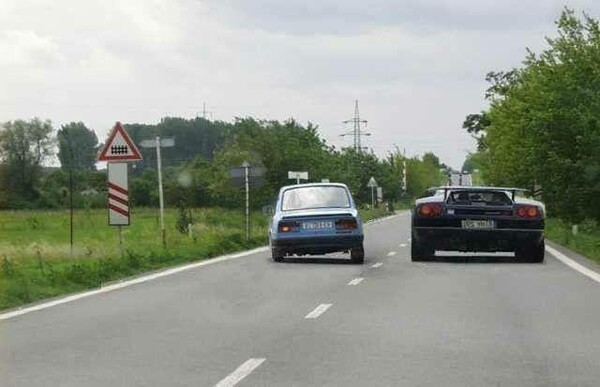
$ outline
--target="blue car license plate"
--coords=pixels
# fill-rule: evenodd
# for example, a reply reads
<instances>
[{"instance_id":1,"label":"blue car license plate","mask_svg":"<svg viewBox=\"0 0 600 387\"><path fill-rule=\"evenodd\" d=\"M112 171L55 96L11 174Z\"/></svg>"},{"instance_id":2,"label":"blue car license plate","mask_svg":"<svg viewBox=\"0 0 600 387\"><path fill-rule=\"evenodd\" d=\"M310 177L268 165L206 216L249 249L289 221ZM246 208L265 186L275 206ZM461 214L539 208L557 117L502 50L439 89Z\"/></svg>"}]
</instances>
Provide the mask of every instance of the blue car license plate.
<instances>
[{"instance_id":1,"label":"blue car license plate","mask_svg":"<svg viewBox=\"0 0 600 387\"><path fill-rule=\"evenodd\" d=\"M465 229L484 229L482 230L490 229L494 229L495 227L495 222L492 220L462 220L462 228Z\"/></svg>"},{"instance_id":2,"label":"blue car license plate","mask_svg":"<svg viewBox=\"0 0 600 387\"><path fill-rule=\"evenodd\" d=\"M308 222L303 222L302 225L302 229L305 230L321 230L330 229L334 228L334 224L333 221L312 221Z\"/></svg>"}]
</instances>

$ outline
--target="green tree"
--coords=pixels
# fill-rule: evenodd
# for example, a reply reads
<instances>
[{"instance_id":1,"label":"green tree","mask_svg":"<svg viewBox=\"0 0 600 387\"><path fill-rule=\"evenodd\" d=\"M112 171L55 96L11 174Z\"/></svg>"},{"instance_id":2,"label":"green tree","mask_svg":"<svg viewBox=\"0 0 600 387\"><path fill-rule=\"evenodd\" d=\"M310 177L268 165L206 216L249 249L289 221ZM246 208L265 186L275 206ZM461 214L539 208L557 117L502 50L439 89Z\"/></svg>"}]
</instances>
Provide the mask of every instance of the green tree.
<instances>
[{"instance_id":1,"label":"green tree","mask_svg":"<svg viewBox=\"0 0 600 387\"><path fill-rule=\"evenodd\" d=\"M58 147L58 157L61 164L62 168L67 168L71 167L76 169L95 170L95 165L98 149L98 139L94 131L86 127L84 123L80 122L73 122L61 126L57 133Z\"/></svg>"},{"instance_id":2,"label":"green tree","mask_svg":"<svg viewBox=\"0 0 600 387\"><path fill-rule=\"evenodd\" d=\"M50 121L45 121L35 118L29 121L19 120L4 123L0 131L0 160L4 165L7 184L3 187L12 205L25 206L28 200L32 200L37 197L36 188L41 171L42 163L52 154L53 142L51 138L52 128Z\"/></svg>"},{"instance_id":3,"label":"green tree","mask_svg":"<svg viewBox=\"0 0 600 387\"><path fill-rule=\"evenodd\" d=\"M521 68L505 73L491 73L487 78L491 85L486 94L491 107L484 113L490 124L484 126L485 146L486 182L531 187L536 182L542 184L548 209L551 213L576 222L588 215L600 220L600 93L600 29L598 22L586 14L578 18L572 10L565 9L557 21L558 33L556 38L547 38L548 48L539 54L529 52Z\"/></svg>"}]
</instances>

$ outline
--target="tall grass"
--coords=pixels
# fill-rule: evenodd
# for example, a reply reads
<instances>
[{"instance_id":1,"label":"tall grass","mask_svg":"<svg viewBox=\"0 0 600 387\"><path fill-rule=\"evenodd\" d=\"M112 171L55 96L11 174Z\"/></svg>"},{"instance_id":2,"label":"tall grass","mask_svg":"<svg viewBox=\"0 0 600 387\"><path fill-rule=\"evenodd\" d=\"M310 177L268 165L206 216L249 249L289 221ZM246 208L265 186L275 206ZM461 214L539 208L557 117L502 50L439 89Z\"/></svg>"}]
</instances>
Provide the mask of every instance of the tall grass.
<instances>
[{"instance_id":1,"label":"tall grass","mask_svg":"<svg viewBox=\"0 0 600 387\"><path fill-rule=\"evenodd\" d=\"M167 208L165 220L167 235L165 247L161 241L158 212L153 209L139 208L132 211L131 225L123 228L123 245L120 249L117 227L107 226L107 210L81 210L76 212L74 218L74 244L71 252L69 229L69 213L65 211L10 211L0 212L0 310L47 298L101 286L105 283L144 272L212 257L238 250L246 249L266 244L269 217L259 212L251 213L251 240L245 241L245 218L242 212L215 208L192 210L193 232L191 237L176 230L178 210ZM360 212L365 221L388 214L384 207Z\"/></svg>"},{"instance_id":2,"label":"tall grass","mask_svg":"<svg viewBox=\"0 0 600 387\"><path fill-rule=\"evenodd\" d=\"M245 241L244 217L241 211L214 209L193 210L193 237L176 231L177 210L167 210L165 222L167 232L166 247L160 237L158 212L154 209L135 209L132 214L132 225L123 228L123 245L121 250L116 227L107 226L107 210L83 210L76 213L74 219L74 244L72 254L69 242L69 213L59 211L20 211L0 212L0 310L30 302L71 292L100 286L104 283L142 272L215 256L234 251L265 244L268 218L260 213L253 213L251 217L252 231L250 241Z\"/></svg>"},{"instance_id":3,"label":"tall grass","mask_svg":"<svg viewBox=\"0 0 600 387\"><path fill-rule=\"evenodd\" d=\"M572 232L572 225L558 219L551 218L546 220L546 236L550 239L575 251L599 263L600 263L600 225L596 222L592 220L587 220L578 225L578 232L574 236Z\"/></svg>"}]
</instances>

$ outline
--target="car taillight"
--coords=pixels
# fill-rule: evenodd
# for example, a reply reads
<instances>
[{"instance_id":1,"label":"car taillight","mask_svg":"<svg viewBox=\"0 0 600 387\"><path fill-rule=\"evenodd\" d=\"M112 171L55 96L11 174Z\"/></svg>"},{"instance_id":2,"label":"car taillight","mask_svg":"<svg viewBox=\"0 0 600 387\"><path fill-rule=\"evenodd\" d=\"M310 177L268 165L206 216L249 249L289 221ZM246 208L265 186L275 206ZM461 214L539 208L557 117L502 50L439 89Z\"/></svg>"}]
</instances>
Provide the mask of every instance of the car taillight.
<instances>
[{"instance_id":1,"label":"car taillight","mask_svg":"<svg viewBox=\"0 0 600 387\"><path fill-rule=\"evenodd\" d=\"M299 223L297 222L292 222L286 221L288 222L280 222L278 226L279 233L280 232L284 232L282 233L289 232L290 232L299 227Z\"/></svg>"},{"instance_id":2,"label":"car taillight","mask_svg":"<svg viewBox=\"0 0 600 387\"><path fill-rule=\"evenodd\" d=\"M425 204L421 205L418 209L418 213L420 216L427 217L434 217L441 216L443 213L443 206L439 204Z\"/></svg>"},{"instance_id":3,"label":"car taillight","mask_svg":"<svg viewBox=\"0 0 600 387\"><path fill-rule=\"evenodd\" d=\"M515 215L520 218L537 218L541 216L541 213L538 207L534 206L524 205L526 206L521 206L517 207L515 211Z\"/></svg>"},{"instance_id":4,"label":"car taillight","mask_svg":"<svg viewBox=\"0 0 600 387\"><path fill-rule=\"evenodd\" d=\"M358 226L356 219L341 219L336 221L336 229L342 229L347 230L352 229L356 229Z\"/></svg>"}]
</instances>

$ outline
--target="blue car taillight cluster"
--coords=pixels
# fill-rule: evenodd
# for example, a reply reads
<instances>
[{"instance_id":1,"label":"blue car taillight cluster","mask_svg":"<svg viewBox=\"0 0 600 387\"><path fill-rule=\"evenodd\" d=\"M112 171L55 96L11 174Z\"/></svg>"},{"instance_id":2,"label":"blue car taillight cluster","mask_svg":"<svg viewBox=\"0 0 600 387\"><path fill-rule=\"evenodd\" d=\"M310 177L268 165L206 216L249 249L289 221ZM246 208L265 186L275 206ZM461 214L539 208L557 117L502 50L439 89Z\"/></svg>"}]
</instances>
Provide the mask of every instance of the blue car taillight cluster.
<instances>
[{"instance_id":1,"label":"blue car taillight cluster","mask_svg":"<svg viewBox=\"0 0 600 387\"><path fill-rule=\"evenodd\" d=\"M353 230L358 228L358 223L356 219L354 218L348 218L346 219L340 219L335 222L336 228L336 229L341 230Z\"/></svg>"},{"instance_id":2,"label":"blue car taillight cluster","mask_svg":"<svg viewBox=\"0 0 600 387\"><path fill-rule=\"evenodd\" d=\"M296 231L300 228L300 223L296 221L280 221L278 225L278 231L284 233Z\"/></svg>"}]
</instances>

